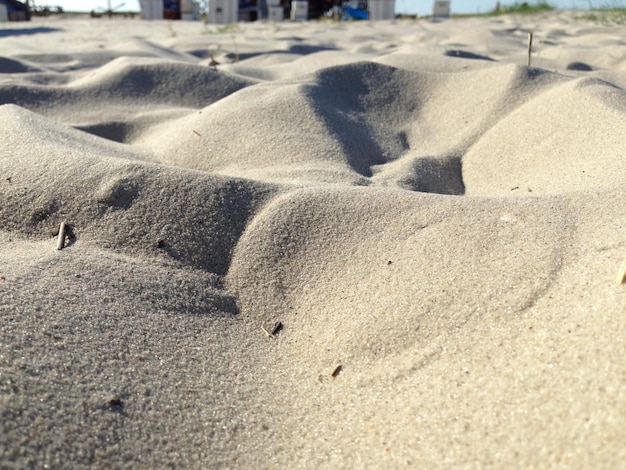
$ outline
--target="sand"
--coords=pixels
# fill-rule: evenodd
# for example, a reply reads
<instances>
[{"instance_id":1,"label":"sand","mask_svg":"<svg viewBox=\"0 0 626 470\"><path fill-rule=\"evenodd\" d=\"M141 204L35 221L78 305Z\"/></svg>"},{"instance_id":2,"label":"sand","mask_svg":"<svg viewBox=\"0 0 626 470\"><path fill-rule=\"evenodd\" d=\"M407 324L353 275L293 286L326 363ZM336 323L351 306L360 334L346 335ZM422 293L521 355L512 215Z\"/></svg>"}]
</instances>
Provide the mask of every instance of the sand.
<instances>
[{"instance_id":1,"label":"sand","mask_svg":"<svg viewBox=\"0 0 626 470\"><path fill-rule=\"evenodd\" d=\"M21 24L3 24L0 30L0 426L0 468L620 468L626 457L626 285L615 280L626 253L626 27L582 22L565 12L538 16L345 23L260 23L221 27L196 23L51 17ZM531 67L527 66L527 32L535 33ZM62 250L56 250L59 224L69 226Z\"/></svg>"}]
</instances>

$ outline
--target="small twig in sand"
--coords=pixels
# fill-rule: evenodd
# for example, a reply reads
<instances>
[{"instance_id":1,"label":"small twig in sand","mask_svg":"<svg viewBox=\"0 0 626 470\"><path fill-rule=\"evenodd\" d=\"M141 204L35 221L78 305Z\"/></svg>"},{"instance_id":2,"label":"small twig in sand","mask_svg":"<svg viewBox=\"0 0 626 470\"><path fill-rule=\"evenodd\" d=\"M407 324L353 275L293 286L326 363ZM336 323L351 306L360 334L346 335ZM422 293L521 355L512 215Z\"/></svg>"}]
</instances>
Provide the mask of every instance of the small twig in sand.
<instances>
[{"instance_id":1,"label":"small twig in sand","mask_svg":"<svg viewBox=\"0 0 626 470\"><path fill-rule=\"evenodd\" d=\"M337 377L342 370L342 364L338 364L340 365L337 365L331 374L331 375L333 378Z\"/></svg>"},{"instance_id":2,"label":"small twig in sand","mask_svg":"<svg viewBox=\"0 0 626 470\"><path fill-rule=\"evenodd\" d=\"M283 329L283 325L281 321L277 321L269 332L265 327L261 326L262 331L263 331L268 338L273 338L279 332Z\"/></svg>"},{"instance_id":3,"label":"small twig in sand","mask_svg":"<svg viewBox=\"0 0 626 470\"><path fill-rule=\"evenodd\" d=\"M63 249L65 244L66 230L66 223L64 220L60 225L57 242L57 250L61 250Z\"/></svg>"},{"instance_id":4,"label":"small twig in sand","mask_svg":"<svg viewBox=\"0 0 626 470\"><path fill-rule=\"evenodd\" d=\"M279 321L275 323L275 324L271 331L271 335L275 335L282 330L283 326L282 322Z\"/></svg>"},{"instance_id":5,"label":"small twig in sand","mask_svg":"<svg viewBox=\"0 0 626 470\"><path fill-rule=\"evenodd\" d=\"M201 134L197 131L196 130L192 130L193 133L198 136L201 136Z\"/></svg>"},{"instance_id":6,"label":"small twig in sand","mask_svg":"<svg viewBox=\"0 0 626 470\"><path fill-rule=\"evenodd\" d=\"M533 34L534 33L530 32L528 34L528 67L532 66L531 65L531 58L532 46Z\"/></svg>"},{"instance_id":7,"label":"small twig in sand","mask_svg":"<svg viewBox=\"0 0 626 470\"><path fill-rule=\"evenodd\" d=\"M620 269L616 278L617 285L618 284L622 284L626 282L626 258L620 268Z\"/></svg>"}]
</instances>

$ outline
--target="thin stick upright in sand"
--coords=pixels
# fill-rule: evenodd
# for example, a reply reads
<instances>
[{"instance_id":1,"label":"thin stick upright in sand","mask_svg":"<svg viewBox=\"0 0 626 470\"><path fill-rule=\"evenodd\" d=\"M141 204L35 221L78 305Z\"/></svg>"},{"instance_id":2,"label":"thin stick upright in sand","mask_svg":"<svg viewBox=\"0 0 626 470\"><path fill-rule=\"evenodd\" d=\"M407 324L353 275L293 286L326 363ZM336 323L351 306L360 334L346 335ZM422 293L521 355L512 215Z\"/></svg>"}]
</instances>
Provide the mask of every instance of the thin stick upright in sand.
<instances>
[{"instance_id":1,"label":"thin stick upright in sand","mask_svg":"<svg viewBox=\"0 0 626 470\"><path fill-rule=\"evenodd\" d=\"M57 250L61 250L64 248L66 232L66 223L64 220L60 225L57 242Z\"/></svg>"},{"instance_id":2,"label":"thin stick upright in sand","mask_svg":"<svg viewBox=\"0 0 626 470\"><path fill-rule=\"evenodd\" d=\"M533 34L534 33L530 32L528 34L528 67L532 66L531 65L531 58L532 46Z\"/></svg>"}]
</instances>

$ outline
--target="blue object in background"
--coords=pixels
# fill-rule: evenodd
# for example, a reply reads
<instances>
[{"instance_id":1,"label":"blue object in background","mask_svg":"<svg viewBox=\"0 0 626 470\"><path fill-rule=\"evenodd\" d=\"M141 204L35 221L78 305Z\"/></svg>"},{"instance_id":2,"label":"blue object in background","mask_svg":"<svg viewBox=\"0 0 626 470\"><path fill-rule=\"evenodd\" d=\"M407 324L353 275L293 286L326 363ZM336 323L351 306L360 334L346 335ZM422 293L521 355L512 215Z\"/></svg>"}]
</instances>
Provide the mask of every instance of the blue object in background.
<instances>
[{"instance_id":1,"label":"blue object in background","mask_svg":"<svg viewBox=\"0 0 626 470\"><path fill-rule=\"evenodd\" d=\"M343 21L352 20L368 20L368 12L366 4L363 3L363 2L351 1L344 5L342 17Z\"/></svg>"}]
</instances>

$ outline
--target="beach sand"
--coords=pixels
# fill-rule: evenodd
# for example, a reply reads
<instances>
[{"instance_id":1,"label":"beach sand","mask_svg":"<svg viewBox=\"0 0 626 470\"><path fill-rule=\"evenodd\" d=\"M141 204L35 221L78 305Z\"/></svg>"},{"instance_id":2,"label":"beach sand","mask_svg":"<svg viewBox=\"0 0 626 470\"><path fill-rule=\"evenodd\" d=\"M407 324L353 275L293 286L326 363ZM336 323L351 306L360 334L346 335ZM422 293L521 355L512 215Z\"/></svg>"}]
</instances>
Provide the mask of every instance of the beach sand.
<instances>
[{"instance_id":1,"label":"beach sand","mask_svg":"<svg viewBox=\"0 0 626 470\"><path fill-rule=\"evenodd\" d=\"M250 23L224 27L184 22L50 18L0 27L0 431L0 468L619 468L626 459L626 285L615 281L626 254L626 27L582 22L567 12L530 16L481 17L433 22L424 19L353 23ZM56 250L60 222L68 224L62 250ZM527 66L527 32L534 34L531 68Z\"/></svg>"}]
</instances>

